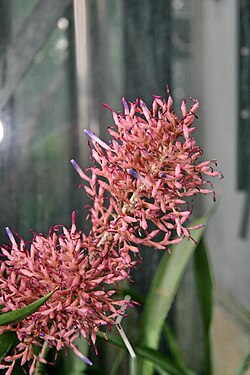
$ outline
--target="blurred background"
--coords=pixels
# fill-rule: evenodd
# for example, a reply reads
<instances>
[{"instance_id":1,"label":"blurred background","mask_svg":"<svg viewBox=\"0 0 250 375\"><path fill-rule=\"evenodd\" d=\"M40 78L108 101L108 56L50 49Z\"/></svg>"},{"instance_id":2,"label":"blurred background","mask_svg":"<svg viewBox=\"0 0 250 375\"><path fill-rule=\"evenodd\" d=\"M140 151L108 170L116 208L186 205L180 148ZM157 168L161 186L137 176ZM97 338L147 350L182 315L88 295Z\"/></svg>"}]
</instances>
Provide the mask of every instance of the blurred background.
<instances>
[{"instance_id":1,"label":"blurred background","mask_svg":"<svg viewBox=\"0 0 250 375\"><path fill-rule=\"evenodd\" d=\"M0 244L8 242L5 232L6 225L29 241L32 236L29 229L47 234L50 226L57 224L71 225L71 211L77 211L79 225L89 230L82 211L87 201L83 191L77 188L81 182L69 162L73 157L85 168L89 163L89 153L84 128L90 129L105 139L107 126L112 124L111 114L101 104L106 102L116 111L121 110L121 96L131 101L140 96L150 107L153 94L166 96L166 83L170 87L176 113L183 98L196 97L200 103L197 136L205 151L205 159L216 158L225 178L217 186L218 207L206 230L206 239L209 250L215 283L212 341L215 375L232 375L250 347L250 102L250 4L248 0L37 0L0 0ZM176 333L188 366L198 371L202 360L202 339L199 329L199 313L193 288L192 264L190 264L175 304L173 317ZM147 289L161 255L152 251L136 279L137 288L144 293ZM211 199L199 203L197 213L205 212L211 204Z\"/></svg>"}]
</instances>

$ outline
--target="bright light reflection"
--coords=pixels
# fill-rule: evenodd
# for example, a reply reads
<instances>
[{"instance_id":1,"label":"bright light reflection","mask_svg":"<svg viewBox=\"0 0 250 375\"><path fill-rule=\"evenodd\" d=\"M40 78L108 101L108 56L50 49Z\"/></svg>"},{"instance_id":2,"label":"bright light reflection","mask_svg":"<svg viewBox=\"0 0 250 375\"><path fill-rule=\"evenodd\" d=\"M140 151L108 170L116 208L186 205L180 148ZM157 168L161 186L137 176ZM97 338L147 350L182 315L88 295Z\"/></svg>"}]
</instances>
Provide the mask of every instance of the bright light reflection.
<instances>
[{"instance_id":1,"label":"bright light reflection","mask_svg":"<svg viewBox=\"0 0 250 375\"><path fill-rule=\"evenodd\" d=\"M176 10L180 10L184 5L183 1L181 0L172 0L172 7Z\"/></svg>"},{"instance_id":2,"label":"bright light reflection","mask_svg":"<svg viewBox=\"0 0 250 375\"><path fill-rule=\"evenodd\" d=\"M0 144L3 140L4 136L4 126L1 120L0 123Z\"/></svg>"},{"instance_id":3,"label":"bright light reflection","mask_svg":"<svg viewBox=\"0 0 250 375\"><path fill-rule=\"evenodd\" d=\"M58 28L62 30L66 30L68 28L69 24L69 23L68 19L64 17L60 17L57 22L57 24Z\"/></svg>"}]
</instances>

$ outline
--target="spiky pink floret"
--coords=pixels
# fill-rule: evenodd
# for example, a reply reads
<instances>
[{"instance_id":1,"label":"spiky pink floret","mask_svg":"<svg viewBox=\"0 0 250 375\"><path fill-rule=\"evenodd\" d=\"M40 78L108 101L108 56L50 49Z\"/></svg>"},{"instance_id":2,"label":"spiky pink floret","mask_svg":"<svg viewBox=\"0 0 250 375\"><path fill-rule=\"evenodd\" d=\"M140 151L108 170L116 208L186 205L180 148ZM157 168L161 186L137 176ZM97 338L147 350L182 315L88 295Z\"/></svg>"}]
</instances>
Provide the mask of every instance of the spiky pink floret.
<instances>
[{"instance_id":1,"label":"spiky pink floret","mask_svg":"<svg viewBox=\"0 0 250 375\"><path fill-rule=\"evenodd\" d=\"M190 232L186 225L192 212L191 199L198 194L208 194L213 193L211 183L207 181L207 177L214 177L220 174L214 170L215 161L197 162L203 152L191 135L195 130L193 126L199 102L195 101L188 110L185 99L181 106L182 117L179 119L172 109L172 97L166 101L155 95L151 111L141 99L128 104L123 97L124 114L113 112L115 126L108 129L112 139L108 146L103 147L102 141L91 133L91 139L93 144L92 155L95 165L88 168L86 172L81 171L81 177L88 183L85 187L86 192L93 200L93 207L90 209L93 235L101 239L105 236L109 238L110 243L116 242L117 248L124 254L134 250L140 244L154 247L158 249L166 249L171 243L175 243L181 240L183 236L190 237ZM163 233L160 238L155 239L159 232Z\"/></svg>"},{"instance_id":2,"label":"spiky pink floret","mask_svg":"<svg viewBox=\"0 0 250 375\"><path fill-rule=\"evenodd\" d=\"M29 246L22 239L18 246L13 237L11 249L2 248L2 253L5 257L0 266L0 304L4 306L1 312L5 312L25 306L51 291L56 290L51 298L36 312L22 321L14 325L0 327L0 333L8 331L15 331L20 342L15 349L15 353L11 356L7 356L1 366L8 367L10 374L14 363L17 359L22 358L22 365L27 361L34 360L33 344L42 344L45 340L50 346L59 350L64 347L69 347L76 351L74 344L75 339L81 335L89 341L95 343L97 332L101 326L115 324L115 320L119 313L124 301L111 298L115 292L114 288L107 291L105 285L113 284L120 280L127 279L129 271L129 262L125 261L116 253L106 248L101 249L97 248L97 240L78 232L74 223L69 231L65 228L55 227L47 237L40 234L35 235Z\"/></svg>"}]
</instances>

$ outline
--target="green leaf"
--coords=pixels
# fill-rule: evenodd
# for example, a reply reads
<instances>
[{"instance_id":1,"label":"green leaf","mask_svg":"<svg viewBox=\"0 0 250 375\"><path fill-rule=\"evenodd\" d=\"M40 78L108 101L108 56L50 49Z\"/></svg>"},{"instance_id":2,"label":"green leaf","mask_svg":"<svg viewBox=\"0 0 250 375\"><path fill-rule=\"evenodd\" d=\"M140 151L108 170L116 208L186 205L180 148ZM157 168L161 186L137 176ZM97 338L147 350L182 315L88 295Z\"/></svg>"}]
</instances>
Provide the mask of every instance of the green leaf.
<instances>
[{"instance_id":1,"label":"green leaf","mask_svg":"<svg viewBox=\"0 0 250 375\"><path fill-rule=\"evenodd\" d=\"M166 252L163 257L158 268L152 283L146 299L144 309L142 315L142 333L140 342L152 348L156 348L158 344L161 331L164 323L182 279L185 270L189 260L193 253L197 245L194 241L193 241L186 238L180 243L171 247L172 255L170 255ZM193 237L198 243L203 233L204 227L193 232ZM193 226L207 221L207 217L204 217L192 223Z\"/></svg>"},{"instance_id":2,"label":"green leaf","mask_svg":"<svg viewBox=\"0 0 250 375\"><path fill-rule=\"evenodd\" d=\"M7 355L12 346L16 344L18 340L16 335L14 332L8 331L10 332L4 332L4 333L0 335L0 362L1 362L3 358Z\"/></svg>"},{"instance_id":3,"label":"green leaf","mask_svg":"<svg viewBox=\"0 0 250 375\"><path fill-rule=\"evenodd\" d=\"M184 272L189 261L196 248L196 243L192 240L186 238L180 243L171 247L172 255L170 255L166 252L161 260L147 296L142 314L142 319L140 339L140 345L154 349L158 348L159 341L164 322L172 305L174 299L182 279ZM204 230L204 226L191 234L197 243L199 242ZM152 366L150 369L142 368L143 364L138 366L138 375L141 374L148 375L152 374ZM192 223L193 226L207 221L208 217L207 215Z\"/></svg>"},{"instance_id":4,"label":"green leaf","mask_svg":"<svg viewBox=\"0 0 250 375\"><path fill-rule=\"evenodd\" d=\"M87 367L88 367L85 362L76 355L72 349L68 348L67 352L64 350L60 352L60 360L56 361L56 365L57 373L61 375L79 375L83 374ZM84 355L88 356L89 345L86 339L82 338L77 338L74 342L74 343L77 347L80 352L84 353Z\"/></svg>"},{"instance_id":5,"label":"green leaf","mask_svg":"<svg viewBox=\"0 0 250 375\"><path fill-rule=\"evenodd\" d=\"M162 353L157 350L141 346L136 347L136 354L141 357L151 362L155 365L155 368L159 370L163 373L170 375L182 375L186 374L186 373L176 367L169 359L166 355Z\"/></svg>"},{"instance_id":6,"label":"green leaf","mask_svg":"<svg viewBox=\"0 0 250 375\"><path fill-rule=\"evenodd\" d=\"M168 375L187 375L187 372L179 370L171 360L167 356L160 352L156 350L141 346L139 346L134 348L137 356L143 359L145 359L154 364L155 368L163 374ZM109 334L105 334L107 341L104 337L99 331L97 337L108 342L113 344L126 350L126 348L123 342L120 337Z\"/></svg>"},{"instance_id":7,"label":"green leaf","mask_svg":"<svg viewBox=\"0 0 250 375\"><path fill-rule=\"evenodd\" d=\"M165 335L167 344L173 358L174 362L180 369L184 369L185 367L181 354L180 349L176 340L172 332L172 331L167 323L168 322L165 322L163 328L163 332Z\"/></svg>"},{"instance_id":8,"label":"green leaf","mask_svg":"<svg viewBox=\"0 0 250 375\"><path fill-rule=\"evenodd\" d=\"M244 375L246 372L250 367L250 354L246 355L237 372L236 375Z\"/></svg>"},{"instance_id":9,"label":"green leaf","mask_svg":"<svg viewBox=\"0 0 250 375\"><path fill-rule=\"evenodd\" d=\"M6 325L15 324L24 319L35 312L39 308L50 298L55 291L55 290L34 302L26 306L13 311L7 312L0 315L0 326Z\"/></svg>"},{"instance_id":10,"label":"green leaf","mask_svg":"<svg viewBox=\"0 0 250 375\"><path fill-rule=\"evenodd\" d=\"M203 337L204 347L204 361L203 370L204 374L209 375L212 373L211 357L210 342L210 326L212 318L212 307L213 303L212 290L213 286L206 247L204 243L203 239L201 239L198 245L194 255L194 268L196 284L197 294L201 310L201 317L203 325L203 331L204 339Z\"/></svg>"},{"instance_id":11,"label":"green leaf","mask_svg":"<svg viewBox=\"0 0 250 375\"><path fill-rule=\"evenodd\" d=\"M113 344L124 349L126 349L125 345L123 341L119 336L115 336L111 334L107 333L104 334L104 336L101 332L97 332L97 337L105 341ZM105 338L106 336L106 340Z\"/></svg>"}]
</instances>

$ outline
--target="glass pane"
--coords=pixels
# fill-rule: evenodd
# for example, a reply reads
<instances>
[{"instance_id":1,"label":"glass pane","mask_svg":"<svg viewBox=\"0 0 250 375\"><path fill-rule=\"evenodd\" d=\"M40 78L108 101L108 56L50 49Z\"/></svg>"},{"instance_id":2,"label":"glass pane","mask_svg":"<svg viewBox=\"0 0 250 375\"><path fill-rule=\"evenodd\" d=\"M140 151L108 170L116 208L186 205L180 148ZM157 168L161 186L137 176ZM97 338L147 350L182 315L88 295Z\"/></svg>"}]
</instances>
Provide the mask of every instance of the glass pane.
<instances>
[{"instance_id":1,"label":"glass pane","mask_svg":"<svg viewBox=\"0 0 250 375\"><path fill-rule=\"evenodd\" d=\"M38 0L27 0L23 1L15 0L10 0L9 3L10 3L11 15L12 22L11 25L11 34L12 38L15 38L21 30L23 26L25 21L31 14L31 13L37 4Z\"/></svg>"},{"instance_id":2,"label":"glass pane","mask_svg":"<svg viewBox=\"0 0 250 375\"><path fill-rule=\"evenodd\" d=\"M32 61L16 86L2 112L1 119L4 132L3 138L0 144L0 172L2 182L0 186L1 212L0 224L1 242L6 242L5 227L9 226L27 239L31 228L35 231L47 233L49 226L59 224L70 225L71 219L71 211L76 208L75 200L80 195L77 189L79 181L69 162L72 157L77 158L78 150L76 138L77 132L75 90L74 32L73 11L72 6L63 13L56 15L53 29L45 39L43 45L34 56L28 56ZM32 11L36 1L25 2L25 7L21 7L19 2L13 1L9 9L11 22L15 26L14 35L21 30L29 16L32 21ZM41 22L47 18L47 14L41 14ZM9 37L6 33L2 38Z\"/></svg>"}]
</instances>

